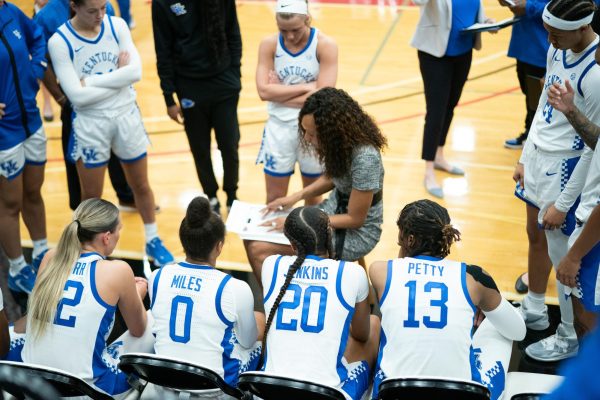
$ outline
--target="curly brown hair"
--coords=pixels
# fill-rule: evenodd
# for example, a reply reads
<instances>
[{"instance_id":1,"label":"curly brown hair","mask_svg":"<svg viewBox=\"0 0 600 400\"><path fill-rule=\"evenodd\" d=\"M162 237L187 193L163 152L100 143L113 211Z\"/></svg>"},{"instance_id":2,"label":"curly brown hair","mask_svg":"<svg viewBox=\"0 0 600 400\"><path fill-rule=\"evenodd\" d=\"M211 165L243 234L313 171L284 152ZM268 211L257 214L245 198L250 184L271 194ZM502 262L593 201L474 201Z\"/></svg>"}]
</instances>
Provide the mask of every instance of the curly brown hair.
<instances>
[{"instance_id":1,"label":"curly brown hair","mask_svg":"<svg viewBox=\"0 0 600 400\"><path fill-rule=\"evenodd\" d=\"M313 115L317 129L316 135L319 145L314 149L320 161L325 167L325 174L330 177L342 177L350 170L354 150L360 145L370 145L380 150L387 145L387 141L374 121L348 93L340 89L327 87L319 90L307 98L299 114L299 129L300 141L305 148L311 148L310 144L304 138L305 131L302 126L302 118L307 115Z\"/></svg>"}]
</instances>

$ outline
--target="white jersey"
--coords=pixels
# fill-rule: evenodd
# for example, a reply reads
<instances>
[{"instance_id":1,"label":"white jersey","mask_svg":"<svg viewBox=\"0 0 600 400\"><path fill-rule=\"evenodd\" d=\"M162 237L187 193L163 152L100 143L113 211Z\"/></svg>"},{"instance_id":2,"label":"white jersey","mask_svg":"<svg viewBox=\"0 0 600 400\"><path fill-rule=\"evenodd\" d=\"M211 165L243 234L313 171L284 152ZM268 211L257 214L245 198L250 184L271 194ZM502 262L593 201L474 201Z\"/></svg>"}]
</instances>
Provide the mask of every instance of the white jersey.
<instances>
[{"instance_id":1,"label":"white jersey","mask_svg":"<svg viewBox=\"0 0 600 400\"><path fill-rule=\"evenodd\" d=\"M305 47L300 51L296 53L291 53L285 46L283 36L280 34L278 38L274 59L274 69L278 76L281 83L285 85L292 85L312 82L318 79L320 64L317 56L318 34L317 28L311 28L309 38ZM268 102L268 111L270 117L275 117L282 121L288 121L297 120L299 112L299 108L288 107L276 102Z\"/></svg>"},{"instance_id":2,"label":"white jersey","mask_svg":"<svg viewBox=\"0 0 600 400\"><path fill-rule=\"evenodd\" d=\"M79 80L112 72L119 69L118 64L119 55L121 51L131 51L131 49L123 46L116 32L122 32L123 21L118 18L105 15L100 27L100 32L95 40L83 37L77 33L69 20L60 26L49 42L49 50L54 63L55 47L61 39L68 46L68 53ZM71 102L76 112L89 112L100 111L121 109L134 103L137 95L131 84L120 88L115 94L84 107L77 107L77 100ZM123 39L129 44L129 37Z\"/></svg>"},{"instance_id":3,"label":"white jersey","mask_svg":"<svg viewBox=\"0 0 600 400\"><path fill-rule=\"evenodd\" d=\"M599 41L597 36L594 41L584 50L579 53L575 53L570 50L558 50L551 46L548 51L547 66L544 86L529 134L528 141L542 151L552 153L565 153L567 157L575 157L583 151L584 145L583 141L568 121L564 114L554 109L548 102L547 90L552 84L559 83L562 87L568 79L575 92L574 103L591 121L600 122L600 68L594 60L594 54Z\"/></svg>"},{"instance_id":4,"label":"white jersey","mask_svg":"<svg viewBox=\"0 0 600 400\"><path fill-rule=\"evenodd\" d=\"M34 340L31 336L27 336L22 354L24 362L43 365L64 370L78 376L110 394L122 393L129 389L125 375L117 369L114 354L107 349L106 340L112 328L116 306L109 305L99 296L96 286L96 263L104 258L96 253L85 253L80 255L66 281L63 296L58 305L54 322L48 326L43 336Z\"/></svg>"},{"instance_id":5,"label":"white jersey","mask_svg":"<svg viewBox=\"0 0 600 400\"><path fill-rule=\"evenodd\" d=\"M244 350L253 346L257 338L253 307L254 303L250 287L245 283L209 266L181 262L177 264L169 264L154 272L150 285L151 289L151 311L155 320L153 331L156 338L155 347L156 354L185 360L205 366L217 372L229 385L236 386L239 373L250 355ZM238 311L240 307L245 307L246 313L242 316ZM260 348L251 356L258 359ZM239 342L248 342L244 349ZM249 321L243 327L245 320Z\"/></svg>"},{"instance_id":6,"label":"white jersey","mask_svg":"<svg viewBox=\"0 0 600 400\"><path fill-rule=\"evenodd\" d=\"M600 145L597 145L593 155L581 197L580 203L575 213L577 219L581 221L586 222L594 208L600 203Z\"/></svg>"},{"instance_id":7,"label":"white jersey","mask_svg":"<svg viewBox=\"0 0 600 400\"><path fill-rule=\"evenodd\" d=\"M386 377L409 376L439 376L469 380L477 376L471 364L472 342L471 334L475 309L467 289L466 280L466 265L463 263L425 256L390 260L388 264L386 285L380 301L382 317L382 329L376 380L380 381Z\"/></svg>"},{"instance_id":8,"label":"white jersey","mask_svg":"<svg viewBox=\"0 0 600 400\"><path fill-rule=\"evenodd\" d=\"M267 336L267 347L263 369L267 372L333 386L337 386L348 377L348 371L342 360L346 347L355 304L366 299L369 291L368 281L365 271L357 264L309 256L297 271L279 305ZM262 268L262 282L265 293L264 302L266 315L268 316L289 269L296 259L296 256L270 256L265 261Z\"/></svg>"}]
</instances>

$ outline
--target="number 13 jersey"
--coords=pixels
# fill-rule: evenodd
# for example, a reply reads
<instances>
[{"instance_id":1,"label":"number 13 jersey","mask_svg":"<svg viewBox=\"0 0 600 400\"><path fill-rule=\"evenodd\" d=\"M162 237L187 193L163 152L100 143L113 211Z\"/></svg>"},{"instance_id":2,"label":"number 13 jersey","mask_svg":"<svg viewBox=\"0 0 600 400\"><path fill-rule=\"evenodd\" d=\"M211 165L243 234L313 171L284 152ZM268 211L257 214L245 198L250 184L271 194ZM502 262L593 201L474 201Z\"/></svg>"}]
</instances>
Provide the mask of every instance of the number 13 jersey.
<instances>
[{"instance_id":1,"label":"number 13 jersey","mask_svg":"<svg viewBox=\"0 0 600 400\"><path fill-rule=\"evenodd\" d=\"M382 317L382 329L375 384L379 384L385 378L403 376L439 376L469 380L472 379L471 358L471 335L475 310L467 289L465 264L426 256L417 256L398 259L388 261L386 285L380 301Z\"/></svg>"},{"instance_id":2,"label":"number 13 jersey","mask_svg":"<svg viewBox=\"0 0 600 400\"><path fill-rule=\"evenodd\" d=\"M297 379L313 381L327 385L336 386L348 378L348 371L342 360L346 347L355 305L367 298L369 289L366 273L358 264L321 258L309 255L296 272L277 309L268 333L264 371ZM296 260L296 256L270 256L264 262L262 272L265 311L267 316L272 308L282 286L289 268Z\"/></svg>"}]
</instances>

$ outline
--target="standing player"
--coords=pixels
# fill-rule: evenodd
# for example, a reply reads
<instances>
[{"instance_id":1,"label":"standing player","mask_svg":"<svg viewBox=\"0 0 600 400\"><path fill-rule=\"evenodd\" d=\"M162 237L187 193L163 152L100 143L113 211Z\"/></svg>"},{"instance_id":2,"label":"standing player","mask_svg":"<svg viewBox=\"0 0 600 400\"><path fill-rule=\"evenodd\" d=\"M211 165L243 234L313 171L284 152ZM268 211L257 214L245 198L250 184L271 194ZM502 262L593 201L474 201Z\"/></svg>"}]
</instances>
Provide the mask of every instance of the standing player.
<instances>
[{"instance_id":1,"label":"standing player","mask_svg":"<svg viewBox=\"0 0 600 400\"><path fill-rule=\"evenodd\" d=\"M292 256L273 255L266 259L262 268L262 281L265 309L268 315L263 342L265 363L264 371L278 375L311 381L340 388L350 399L360 399L369 385L370 371L374 365L379 339L379 318L370 315L368 300L369 286L367 277L363 269L357 264L333 260L332 231L327 214L315 207L301 207L292 211L285 221L284 232L296 254Z\"/></svg>"},{"instance_id":2,"label":"standing player","mask_svg":"<svg viewBox=\"0 0 600 400\"><path fill-rule=\"evenodd\" d=\"M493 279L480 267L445 259L453 242L460 240L460 232L452 226L447 210L431 200L421 200L405 205L397 221L399 232L398 242L400 246L399 258L387 261L374 261L369 270L371 281L378 295L382 316L381 341L374 384L373 399L377 398L379 385L384 379L402 376L438 376L478 381L486 385L492 393L492 399L500 399L503 392L513 340L522 340L526 332L525 325L517 310L501 296ZM476 306L482 310L486 318L472 335L473 324L476 311Z\"/></svg>"},{"instance_id":3,"label":"standing player","mask_svg":"<svg viewBox=\"0 0 600 400\"><path fill-rule=\"evenodd\" d=\"M73 133L70 142L69 157L76 162L82 189L82 200L102 196L104 177L111 149L120 159L144 224L147 254L153 259L157 267L173 261L173 257L160 240L155 219L155 207L154 196L148 180L146 151L148 139L135 98L135 91L131 85L141 79L141 60L131 38L129 29L122 19L106 16L106 0L75 0L70 3L75 16L59 28L49 41L49 51L56 75L74 110Z\"/></svg>"},{"instance_id":4,"label":"standing player","mask_svg":"<svg viewBox=\"0 0 600 400\"><path fill-rule=\"evenodd\" d=\"M575 227L575 212L591 156L589 148L584 149L584 142L570 124L564 114L556 110L548 101L548 96L546 90L541 95L539 105L515 173L518 182L515 194L529 204L539 209L538 223L545 231L550 259L556 268L567 252L569 236ZM564 84L567 80L576 89L574 103L592 120L598 120L600 116L600 68L595 64L594 53L598 44L598 38L590 26L595 8L593 0L553 0L545 7L543 15L544 25L549 34L550 48L548 52L545 90L555 83ZM557 281L558 296L561 313L561 322L555 334L529 346L525 351L529 356L540 361L557 361L577 354L578 342L573 323L573 311L571 301L565 294L563 285ZM534 329L544 329L548 327L547 307L544 303L544 294L529 293L524 298L521 310L528 326Z\"/></svg>"},{"instance_id":5,"label":"standing player","mask_svg":"<svg viewBox=\"0 0 600 400\"><path fill-rule=\"evenodd\" d=\"M154 272L150 285L151 310L155 320L153 331L156 338L155 351L159 355L197 362L214 370L231 386L237 386L239 373L249 370L256 370L260 356L259 333L264 329L264 314L253 312L254 301L251 289L248 284L216 269L216 262L223 248L225 237L225 227L221 218L211 211L209 200L198 196L190 204L180 226L179 234L186 256L186 261L168 265Z\"/></svg>"},{"instance_id":6,"label":"standing player","mask_svg":"<svg viewBox=\"0 0 600 400\"><path fill-rule=\"evenodd\" d=\"M264 169L267 194L267 203L287 195L290 177L294 172L296 162L298 162L304 187L313 182L322 174L322 167L317 157L300 145L298 133L298 114L305 100L313 91L326 86L334 87L337 79L338 51L336 43L318 30L310 26L311 21L306 0L278 0L276 8L276 21L280 33L269 37L262 41L259 48L259 58L256 73L256 84L260 98L268 102L269 118L264 128L263 139L256 163L264 163ZM306 204L317 204L321 198L317 196L306 200Z\"/></svg>"}]
</instances>

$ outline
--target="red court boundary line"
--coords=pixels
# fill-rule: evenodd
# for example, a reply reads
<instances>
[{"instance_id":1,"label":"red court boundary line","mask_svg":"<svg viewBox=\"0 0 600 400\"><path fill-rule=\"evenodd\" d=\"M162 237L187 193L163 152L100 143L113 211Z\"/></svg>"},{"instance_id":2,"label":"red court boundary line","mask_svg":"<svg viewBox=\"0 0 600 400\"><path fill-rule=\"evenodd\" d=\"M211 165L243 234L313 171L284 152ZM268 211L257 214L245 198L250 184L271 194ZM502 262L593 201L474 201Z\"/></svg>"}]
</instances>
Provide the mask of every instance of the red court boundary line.
<instances>
[{"instance_id":1,"label":"red court boundary line","mask_svg":"<svg viewBox=\"0 0 600 400\"><path fill-rule=\"evenodd\" d=\"M481 102L520 90L520 87L517 86L493 93L464 102L459 103L456 107L463 107ZM382 125L425 116L425 112L421 112L390 119L377 121L378 125ZM183 150L176 150L160 152L154 152L148 153L149 156L158 157L190 153L189 149ZM248 142L244 143L240 143L239 147L249 147L258 145L262 142ZM55 163L64 161L63 156L58 158L52 158L47 160L47 163Z\"/></svg>"}]
</instances>

